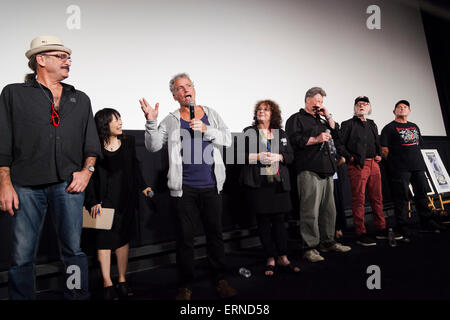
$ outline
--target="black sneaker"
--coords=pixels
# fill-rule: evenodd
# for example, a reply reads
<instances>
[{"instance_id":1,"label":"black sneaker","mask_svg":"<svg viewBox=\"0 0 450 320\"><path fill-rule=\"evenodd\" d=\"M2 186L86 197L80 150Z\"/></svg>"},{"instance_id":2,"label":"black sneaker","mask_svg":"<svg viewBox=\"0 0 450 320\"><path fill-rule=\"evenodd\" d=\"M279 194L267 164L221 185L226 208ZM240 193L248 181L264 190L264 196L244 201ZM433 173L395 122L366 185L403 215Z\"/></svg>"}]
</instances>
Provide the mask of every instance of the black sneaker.
<instances>
[{"instance_id":1,"label":"black sneaker","mask_svg":"<svg viewBox=\"0 0 450 320\"><path fill-rule=\"evenodd\" d=\"M448 227L444 224L438 220L436 219L434 219L432 220L438 229L438 230L443 231L449 230L448 229Z\"/></svg>"},{"instance_id":2,"label":"black sneaker","mask_svg":"<svg viewBox=\"0 0 450 320\"><path fill-rule=\"evenodd\" d=\"M389 238L389 233L388 229L385 229L377 231L376 235L376 239L381 240L388 240ZM394 232L394 238L395 240L399 240L403 239L403 235L395 231Z\"/></svg>"},{"instance_id":3,"label":"black sneaker","mask_svg":"<svg viewBox=\"0 0 450 320\"><path fill-rule=\"evenodd\" d=\"M400 240L398 240L405 243L409 243L411 242L411 238L408 236L402 236L404 237Z\"/></svg>"},{"instance_id":4,"label":"black sneaker","mask_svg":"<svg viewBox=\"0 0 450 320\"><path fill-rule=\"evenodd\" d=\"M403 237L401 238L403 239L399 240L405 243L410 243L411 241L411 235L412 235L410 230L407 227L403 227L399 229L400 233Z\"/></svg>"},{"instance_id":5,"label":"black sneaker","mask_svg":"<svg viewBox=\"0 0 450 320\"><path fill-rule=\"evenodd\" d=\"M426 222L427 223L422 224L421 229L420 231L422 232L439 233L444 230L446 230L446 227L440 224L432 219L431 219Z\"/></svg>"},{"instance_id":6,"label":"black sneaker","mask_svg":"<svg viewBox=\"0 0 450 320\"><path fill-rule=\"evenodd\" d=\"M376 241L372 238L368 236L366 235L368 234L362 234L358 236L356 243L363 246L374 246L376 245Z\"/></svg>"}]
</instances>

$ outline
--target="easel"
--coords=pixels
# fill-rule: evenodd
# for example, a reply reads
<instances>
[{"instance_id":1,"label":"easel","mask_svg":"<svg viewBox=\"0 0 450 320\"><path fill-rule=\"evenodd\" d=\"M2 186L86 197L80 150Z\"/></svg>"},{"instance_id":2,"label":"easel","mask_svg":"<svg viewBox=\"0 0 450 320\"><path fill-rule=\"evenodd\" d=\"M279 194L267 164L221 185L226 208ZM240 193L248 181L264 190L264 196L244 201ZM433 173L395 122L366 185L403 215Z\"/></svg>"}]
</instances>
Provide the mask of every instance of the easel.
<instances>
[{"instance_id":1,"label":"easel","mask_svg":"<svg viewBox=\"0 0 450 320\"><path fill-rule=\"evenodd\" d=\"M445 209L444 204L450 203L450 200L444 201L442 199L442 193L449 192L448 188L450 181L450 177L447 172L445 167L440 157L437 149L421 149L422 155L427 168L427 177L429 185L431 190L428 194L428 198L430 203L429 207L441 217L448 216L448 214ZM436 208L434 201L434 194L437 194L439 200L440 208ZM443 186L447 186L444 189Z\"/></svg>"},{"instance_id":2,"label":"easel","mask_svg":"<svg viewBox=\"0 0 450 320\"><path fill-rule=\"evenodd\" d=\"M411 200L409 200L408 203L408 217L410 220L411 216Z\"/></svg>"},{"instance_id":3,"label":"easel","mask_svg":"<svg viewBox=\"0 0 450 320\"><path fill-rule=\"evenodd\" d=\"M431 207L433 212L436 212L439 216L444 217L448 216L448 212L445 209L444 205L450 203L450 200L447 200L443 201L441 192L440 194L439 192L438 196L440 207L438 208L437 209L434 203L434 195L429 193L428 198L429 202L428 207ZM411 218L411 200L409 200L408 203L408 218Z\"/></svg>"},{"instance_id":4,"label":"easel","mask_svg":"<svg viewBox=\"0 0 450 320\"><path fill-rule=\"evenodd\" d=\"M445 209L444 204L446 204L450 203L450 200L443 201L441 192L438 195L440 206L440 208L436 208L435 204L434 206L433 196L429 195L428 194L428 198L430 202L429 207L432 207L432 210L438 212L439 214L439 216L447 216L448 214L446 210Z\"/></svg>"}]
</instances>

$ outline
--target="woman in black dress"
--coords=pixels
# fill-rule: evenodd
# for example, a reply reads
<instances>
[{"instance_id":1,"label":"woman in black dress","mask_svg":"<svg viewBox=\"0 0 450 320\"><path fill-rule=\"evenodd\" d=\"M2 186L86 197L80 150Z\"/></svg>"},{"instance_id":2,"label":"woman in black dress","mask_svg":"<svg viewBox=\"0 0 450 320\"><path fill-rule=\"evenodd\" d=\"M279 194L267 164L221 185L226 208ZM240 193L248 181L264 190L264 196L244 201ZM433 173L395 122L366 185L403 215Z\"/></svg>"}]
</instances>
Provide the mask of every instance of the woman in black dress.
<instances>
[{"instance_id":1,"label":"woman in black dress","mask_svg":"<svg viewBox=\"0 0 450 320\"><path fill-rule=\"evenodd\" d=\"M269 99L257 103L254 109L254 120L253 125L244 129L244 135L248 137L246 145L246 162L241 173L241 183L245 186L247 199L249 206L256 214L259 236L267 258L265 270L265 276L271 276L275 273L276 257L278 267L293 272L299 272L300 268L291 264L287 257L287 234L285 224L285 214L291 210L289 170L286 166L294 160L293 152L285 133L281 128L281 113L278 105Z\"/></svg>"},{"instance_id":2,"label":"woman in black dress","mask_svg":"<svg viewBox=\"0 0 450 320\"><path fill-rule=\"evenodd\" d=\"M134 214L138 201L138 193L140 189L147 197L152 190L146 186L141 174L136 156L134 136L124 136L122 132L122 121L119 112L113 109L105 108L95 114L96 125L100 140L103 145L103 159L98 159L96 164L94 173L86 190L85 205L93 218L102 214L102 208L115 208L112 230L95 230L95 244L104 284L104 299L109 300L134 295L127 283L125 276L128 262L129 244L131 237L132 225ZM110 274L112 250L115 250L119 277L117 287L113 286Z\"/></svg>"}]
</instances>

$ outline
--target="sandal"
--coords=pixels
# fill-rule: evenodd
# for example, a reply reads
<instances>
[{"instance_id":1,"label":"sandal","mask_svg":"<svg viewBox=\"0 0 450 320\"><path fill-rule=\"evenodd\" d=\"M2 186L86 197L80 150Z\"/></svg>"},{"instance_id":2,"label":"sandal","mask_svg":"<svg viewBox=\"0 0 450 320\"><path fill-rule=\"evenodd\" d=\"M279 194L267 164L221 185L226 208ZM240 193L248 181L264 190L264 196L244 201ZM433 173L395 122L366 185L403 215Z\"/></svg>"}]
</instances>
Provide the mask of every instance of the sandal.
<instances>
[{"instance_id":1,"label":"sandal","mask_svg":"<svg viewBox=\"0 0 450 320\"><path fill-rule=\"evenodd\" d=\"M127 282L119 282L116 287L118 293L120 298L124 298L133 296L134 294Z\"/></svg>"},{"instance_id":2,"label":"sandal","mask_svg":"<svg viewBox=\"0 0 450 320\"><path fill-rule=\"evenodd\" d=\"M275 265L267 265L265 266L264 275L270 277L274 275L275 274L274 270L275 272ZM267 274L267 272L272 272L272 274Z\"/></svg>"},{"instance_id":3,"label":"sandal","mask_svg":"<svg viewBox=\"0 0 450 320\"><path fill-rule=\"evenodd\" d=\"M300 271L300 267L292 264L293 263L288 263L290 264L284 265L279 264L278 266L282 268L280 269L283 270L285 272L295 273L299 273Z\"/></svg>"},{"instance_id":4,"label":"sandal","mask_svg":"<svg viewBox=\"0 0 450 320\"><path fill-rule=\"evenodd\" d=\"M108 286L103 288L103 299L106 300L117 300L119 299L118 294L116 291L114 286Z\"/></svg>"}]
</instances>

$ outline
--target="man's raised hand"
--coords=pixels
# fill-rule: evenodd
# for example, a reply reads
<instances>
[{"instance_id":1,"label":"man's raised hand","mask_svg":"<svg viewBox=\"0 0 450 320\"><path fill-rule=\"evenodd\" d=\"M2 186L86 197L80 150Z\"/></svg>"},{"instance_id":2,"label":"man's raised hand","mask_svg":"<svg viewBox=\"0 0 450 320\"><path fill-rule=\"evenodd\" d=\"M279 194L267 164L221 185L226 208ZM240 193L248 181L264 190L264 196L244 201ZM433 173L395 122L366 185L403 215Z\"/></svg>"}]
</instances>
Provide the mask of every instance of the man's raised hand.
<instances>
[{"instance_id":1,"label":"man's raised hand","mask_svg":"<svg viewBox=\"0 0 450 320\"><path fill-rule=\"evenodd\" d=\"M155 107L153 109L151 106L146 100L147 99L143 98L139 100L141 107L141 108L144 113L146 120L154 120L157 118L158 114L159 103L156 103Z\"/></svg>"}]
</instances>

